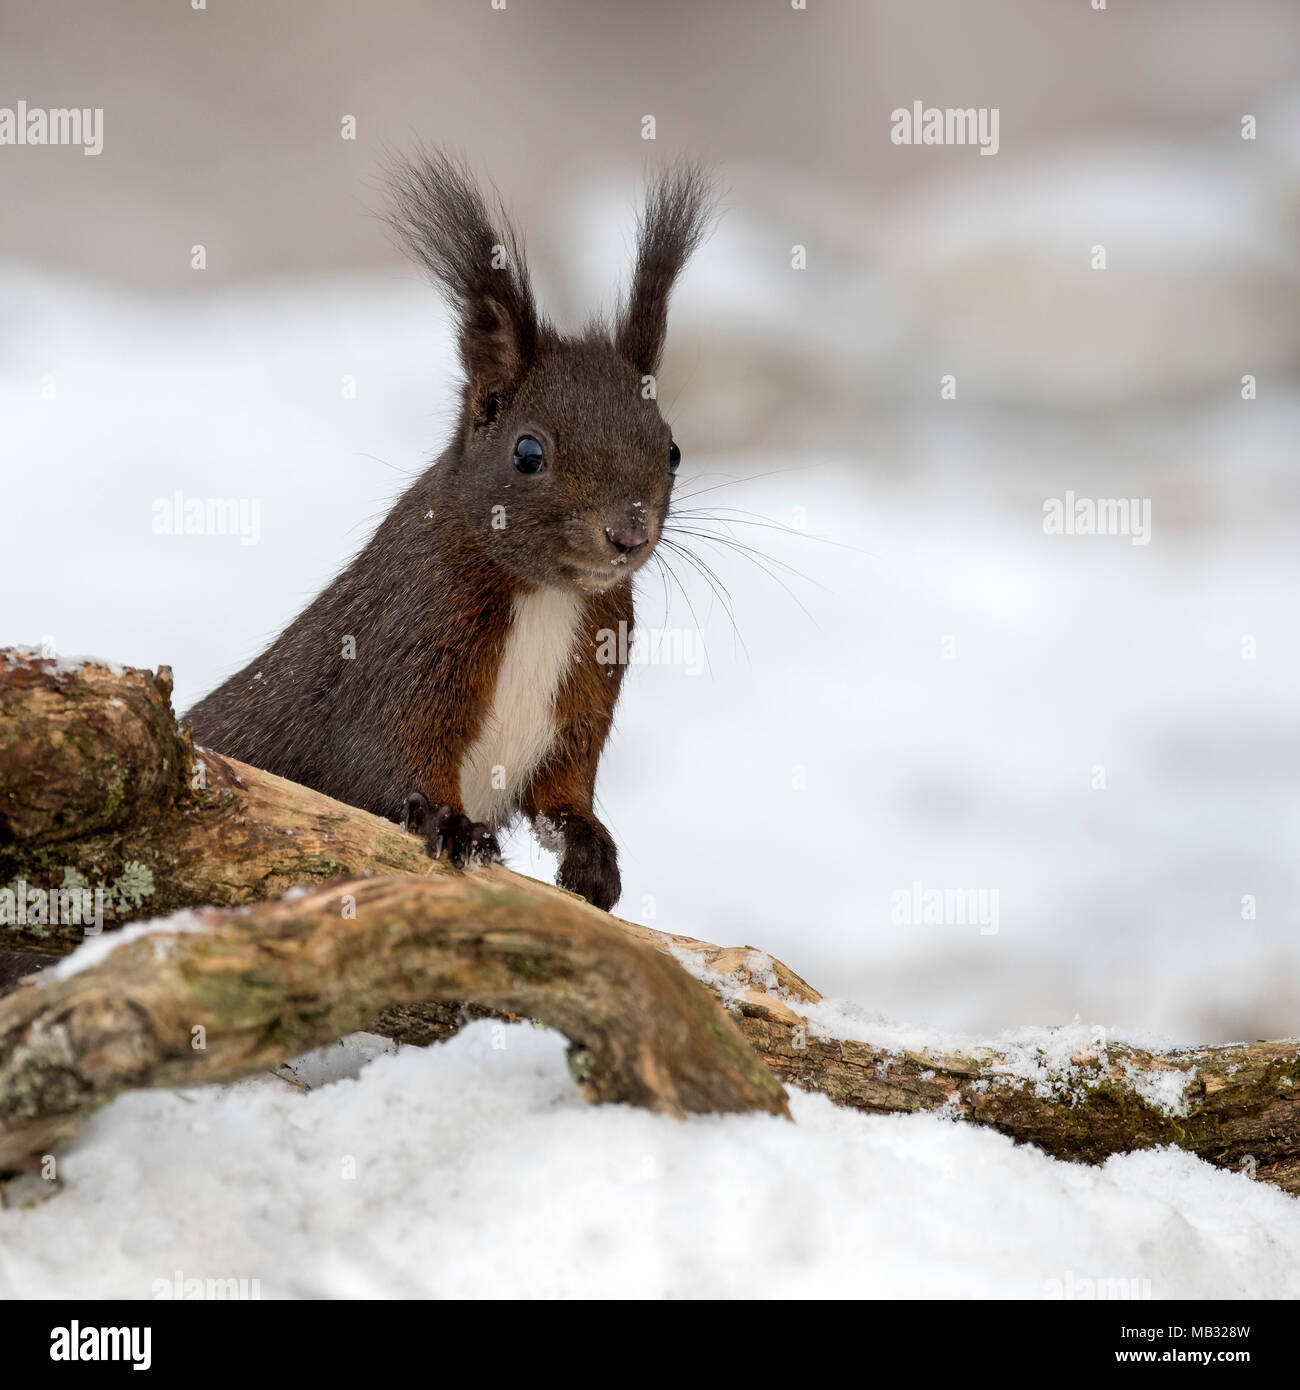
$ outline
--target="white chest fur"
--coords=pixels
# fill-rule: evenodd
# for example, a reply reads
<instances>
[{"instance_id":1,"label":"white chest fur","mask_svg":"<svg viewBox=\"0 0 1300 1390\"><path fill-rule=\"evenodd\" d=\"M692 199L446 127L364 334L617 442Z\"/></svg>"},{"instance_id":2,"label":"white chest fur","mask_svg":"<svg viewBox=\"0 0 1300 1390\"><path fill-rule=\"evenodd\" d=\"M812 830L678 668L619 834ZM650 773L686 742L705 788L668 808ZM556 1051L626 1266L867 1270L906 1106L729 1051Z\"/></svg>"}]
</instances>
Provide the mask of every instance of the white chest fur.
<instances>
[{"instance_id":1,"label":"white chest fur","mask_svg":"<svg viewBox=\"0 0 1300 1390\"><path fill-rule=\"evenodd\" d=\"M496 682L492 705L477 739L466 755L460 769L461 795L470 819L499 826L509 819L527 782L552 749L556 733L555 704L559 688L572 663L572 651L583 599L579 593L556 589L543 589L516 598Z\"/></svg>"}]
</instances>

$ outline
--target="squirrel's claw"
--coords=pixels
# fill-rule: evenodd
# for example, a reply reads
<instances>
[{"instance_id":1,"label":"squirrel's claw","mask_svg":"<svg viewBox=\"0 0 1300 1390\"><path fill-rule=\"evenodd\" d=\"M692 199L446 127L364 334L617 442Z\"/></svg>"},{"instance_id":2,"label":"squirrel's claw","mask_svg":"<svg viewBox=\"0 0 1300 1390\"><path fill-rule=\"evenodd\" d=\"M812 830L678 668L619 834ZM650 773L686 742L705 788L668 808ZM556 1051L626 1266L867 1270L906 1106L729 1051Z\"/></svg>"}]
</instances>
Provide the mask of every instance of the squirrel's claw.
<instances>
[{"instance_id":1,"label":"squirrel's claw","mask_svg":"<svg viewBox=\"0 0 1300 1390\"><path fill-rule=\"evenodd\" d=\"M491 827L484 823L471 821L469 817L455 807L447 804L432 806L423 794L417 792L408 796L402 820L403 828L424 838L429 854L435 858L448 858L458 868L500 861L501 856L499 846Z\"/></svg>"}]
</instances>

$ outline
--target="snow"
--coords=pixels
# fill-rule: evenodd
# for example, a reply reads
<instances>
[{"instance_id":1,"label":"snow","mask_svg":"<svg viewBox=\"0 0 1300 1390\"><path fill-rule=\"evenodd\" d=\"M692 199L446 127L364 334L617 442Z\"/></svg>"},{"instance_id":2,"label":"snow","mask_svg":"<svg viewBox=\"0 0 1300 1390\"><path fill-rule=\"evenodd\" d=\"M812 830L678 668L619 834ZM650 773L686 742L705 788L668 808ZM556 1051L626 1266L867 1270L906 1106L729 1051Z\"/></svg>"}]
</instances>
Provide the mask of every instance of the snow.
<instances>
[{"instance_id":1,"label":"snow","mask_svg":"<svg viewBox=\"0 0 1300 1390\"><path fill-rule=\"evenodd\" d=\"M1030 1082L1037 1097L1073 1103L1105 1079L1110 1063L1108 1048L1113 1044L1159 1053L1173 1049L1172 1041L1143 1033L1117 1039L1103 1027L1081 1023L1077 1018L1071 1024L1053 1027L1031 1025L1003 1031L987 1039L893 1021L845 1000L823 999L810 1004L782 985L767 953L751 949L738 969L721 973L691 949L670 945L668 950L688 972L710 986L729 1007L739 1002L752 981L804 1020L809 1035L822 1040L855 1040L902 1059L906 1053L941 1060L955 1052L980 1056L997 1078ZM1188 1090L1196 1076L1196 1068L1169 1064L1143 1068L1124 1057L1123 1073L1138 1095L1165 1114L1175 1116L1188 1114ZM878 1063L878 1070L888 1070L888 1056ZM935 1071L921 1072L923 1080L933 1079Z\"/></svg>"},{"instance_id":2,"label":"snow","mask_svg":"<svg viewBox=\"0 0 1300 1390\"><path fill-rule=\"evenodd\" d=\"M0 1296L150 1297L155 1280L256 1278L262 1298L291 1297L1084 1297L1090 1280L1138 1297L1300 1297L1300 1205L1270 1188L1175 1152L1133 1154L1094 1168L1058 1163L995 1134L932 1117L865 1117L801 1092L791 1096L795 1124L764 1116L674 1120L620 1107L586 1107L566 1070L563 1039L547 1031L480 1021L444 1045L385 1054L376 1039L334 1048L299 1067L317 1088L308 1093L274 1078L219 1090L128 1095L94 1118L62 1162L63 1191L35 1208L0 1213Z\"/></svg>"},{"instance_id":3,"label":"snow","mask_svg":"<svg viewBox=\"0 0 1300 1390\"><path fill-rule=\"evenodd\" d=\"M1188 1094L1197 1073L1196 1068L1141 1069L1126 1061L1124 1067L1125 1076L1139 1096L1169 1116L1186 1116L1189 1108Z\"/></svg>"},{"instance_id":4,"label":"snow","mask_svg":"<svg viewBox=\"0 0 1300 1390\"><path fill-rule=\"evenodd\" d=\"M65 980L101 964L119 948L133 941L162 933L201 932L206 929L194 911L182 910L167 917L136 923L89 938L73 952L42 971L38 981L44 986L55 980ZM169 944L161 940L155 943L155 957L161 959Z\"/></svg>"},{"instance_id":5,"label":"snow","mask_svg":"<svg viewBox=\"0 0 1300 1390\"><path fill-rule=\"evenodd\" d=\"M44 658L39 648L18 643L7 643L3 655L6 666L13 667L23 664L25 660L47 660L44 669L57 675L73 675L87 666L105 667L112 675L121 675L125 669L121 664L99 657L87 655L72 655ZM115 699L112 704L122 704Z\"/></svg>"}]
</instances>

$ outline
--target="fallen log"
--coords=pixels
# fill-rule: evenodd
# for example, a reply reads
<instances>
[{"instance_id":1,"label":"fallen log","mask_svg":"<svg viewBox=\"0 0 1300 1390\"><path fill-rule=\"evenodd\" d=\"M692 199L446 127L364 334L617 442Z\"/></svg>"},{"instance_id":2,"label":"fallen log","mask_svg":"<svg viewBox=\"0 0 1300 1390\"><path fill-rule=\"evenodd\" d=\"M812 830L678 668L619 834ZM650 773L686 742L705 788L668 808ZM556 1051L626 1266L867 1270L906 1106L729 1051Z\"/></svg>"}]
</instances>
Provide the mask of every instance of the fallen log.
<instances>
[{"instance_id":1,"label":"fallen log","mask_svg":"<svg viewBox=\"0 0 1300 1390\"><path fill-rule=\"evenodd\" d=\"M422 845L395 825L243 764L192 747L169 713L170 676L94 663L60 663L12 651L0 654L0 883L57 888L66 882L107 885L106 917L118 924L202 904L247 905L278 897L290 888L370 875L420 875L427 893L468 932L493 903L510 902L520 930L559 914L601 923L599 956L617 938L671 956L721 999L752 1049L779 1080L824 1094L837 1104L872 1112L936 1112L994 1128L1061 1158L1097 1162L1114 1153L1172 1144L1295 1193L1300 1191L1300 1044L1293 1040L1160 1053L1097 1038L1062 1057L1050 1046L909 1047L867 1040L789 968L750 948L726 948L619 922L561 891L496 866L464 876L426 858ZM462 973L452 991L406 992L380 974L349 1008L341 997L324 1014L327 1029L372 1028L400 1041L424 1043L451 1035L467 1015L545 1016L516 997L469 988L474 980ZM65 954L85 939L84 926L62 922L4 922L0 895L0 941L35 962ZM146 977L162 963L132 944L99 967L105 992L145 989L150 1008L170 1008ZM334 950L299 958L300 984L321 1000L348 984L341 936ZM229 1056L274 1065L322 1034L287 1024L267 1032L269 1050L252 1053L236 1042ZM30 987L0 1002L0 1066L11 1064L15 997L33 1009ZM302 898L228 919L256 937L262 917L283 927ZM615 1000L589 999L603 1020L626 1004L621 985L595 962L592 988L615 990ZM113 1051L113 1027L131 1039L130 1019L110 1010L94 1048ZM136 1074L152 1084L178 1085L168 1060ZM407 877L401 890L372 885L399 920ZM236 970L229 984L236 994L259 983ZM112 1078L102 1078L88 1093L106 1095ZM167 977L186 1002L183 980ZM111 1083L131 1084L129 1067Z\"/></svg>"},{"instance_id":2,"label":"fallen log","mask_svg":"<svg viewBox=\"0 0 1300 1390\"><path fill-rule=\"evenodd\" d=\"M570 1039L569 1064L582 1094L591 1102L625 1102L670 1115L748 1111L788 1114L783 1088L753 1053L715 997L662 952L620 930L606 915L567 895L523 895L513 884L471 873L453 878L397 876L350 881L246 909L206 910L102 940L105 958L67 975L58 966L0 1000L0 1170L17 1168L46 1152L84 1117L124 1090L148 1086L182 1087L233 1080L266 1071L292 1056L357 1031L385 1006L426 1000L467 1001L556 1028Z\"/></svg>"}]
</instances>

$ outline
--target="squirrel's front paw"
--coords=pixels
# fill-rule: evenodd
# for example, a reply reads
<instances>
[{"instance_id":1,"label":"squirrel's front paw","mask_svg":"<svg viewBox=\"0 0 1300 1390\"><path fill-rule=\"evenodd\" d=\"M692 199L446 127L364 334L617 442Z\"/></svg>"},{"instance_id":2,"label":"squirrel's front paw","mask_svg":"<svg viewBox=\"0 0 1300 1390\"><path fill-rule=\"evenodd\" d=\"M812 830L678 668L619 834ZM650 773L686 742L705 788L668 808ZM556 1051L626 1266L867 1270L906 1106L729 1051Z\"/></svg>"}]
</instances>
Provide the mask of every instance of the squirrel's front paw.
<instances>
[{"instance_id":1,"label":"squirrel's front paw","mask_svg":"<svg viewBox=\"0 0 1300 1390\"><path fill-rule=\"evenodd\" d=\"M621 879L617 864L617 852L614 843L602 826L572 818L563 828L564 849L556 879L558 886L580 895L602 910L611 910L621 894Z\"/></svg>"},{"instance_id":2,"label":"squirrel's front paw","mask_svg":"<svg viewBox=\"0 0 1300 1390\"><path fill-rule=\"evenodd\" d=\"M449 857L454 866L464 868L470 865L501 861L500 849L493 831L486 823L473 822L463 812L448 804L432 806L423 794L416 792L407 797L402 823L403 828L423 837L430 855L435 858Z\"/></svg>"}]
</instances>

